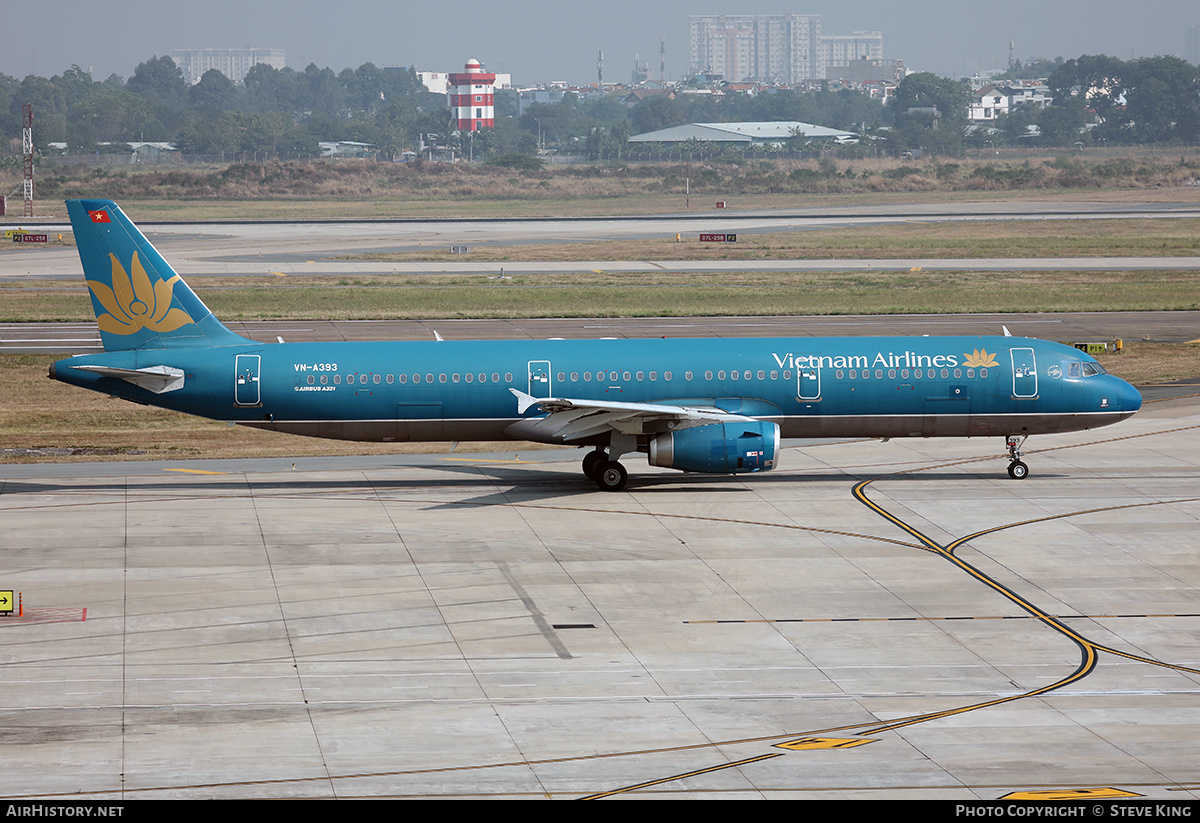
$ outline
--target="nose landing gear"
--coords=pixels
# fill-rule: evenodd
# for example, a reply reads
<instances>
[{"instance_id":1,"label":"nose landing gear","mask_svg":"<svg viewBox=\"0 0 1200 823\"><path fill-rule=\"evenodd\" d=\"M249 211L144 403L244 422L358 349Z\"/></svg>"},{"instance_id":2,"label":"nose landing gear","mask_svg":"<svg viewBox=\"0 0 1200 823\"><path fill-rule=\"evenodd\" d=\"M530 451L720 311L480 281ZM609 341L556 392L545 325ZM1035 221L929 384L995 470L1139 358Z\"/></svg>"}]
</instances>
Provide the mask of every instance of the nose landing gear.
<instances>
[{"instance_id":1,"label":"nose landing gear","mask_svg":"<svg viewBox=\"0 0 1200 823\"><path fill-rule=\"evenodd\" d=\"M1028 466L1020 459L1022 455L1020 449L1028 435L1008 435L1006 439L1006 446L1010 459L1010 463L1008 467L1008 474L1012 479L1021 480L1027 478L1029 471Z\"/></svg>"}]
</instances>

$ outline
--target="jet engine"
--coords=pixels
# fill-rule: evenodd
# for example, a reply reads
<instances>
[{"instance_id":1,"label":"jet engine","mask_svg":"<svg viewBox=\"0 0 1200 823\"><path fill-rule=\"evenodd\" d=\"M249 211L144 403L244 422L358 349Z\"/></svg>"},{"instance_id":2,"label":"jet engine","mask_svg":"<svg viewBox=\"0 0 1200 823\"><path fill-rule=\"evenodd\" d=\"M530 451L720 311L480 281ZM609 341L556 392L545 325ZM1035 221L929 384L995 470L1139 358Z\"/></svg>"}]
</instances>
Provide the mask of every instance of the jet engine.
<instances>
[{"instance_id":1,"label":"jet engine","mask_svg":"<svg viewBox=\"0 0 1200 823\"><path fill-rule=\"evenodd\" d=\"M703 473L741 473L772 470L775 466L780 439L778 424L763 421L746 420L724 422L686 428L658 435L648 443L649 465Z\"/></svg>"}]
</instances>

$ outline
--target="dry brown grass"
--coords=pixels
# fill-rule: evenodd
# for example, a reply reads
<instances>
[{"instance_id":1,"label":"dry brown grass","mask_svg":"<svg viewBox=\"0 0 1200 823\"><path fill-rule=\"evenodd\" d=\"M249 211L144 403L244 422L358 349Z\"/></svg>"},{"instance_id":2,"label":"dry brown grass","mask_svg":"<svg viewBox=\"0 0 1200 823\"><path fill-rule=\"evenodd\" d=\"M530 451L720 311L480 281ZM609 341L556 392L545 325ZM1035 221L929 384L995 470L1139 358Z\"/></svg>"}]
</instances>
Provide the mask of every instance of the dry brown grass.
<instances>
[{"instance_id":1,"label":"dry brown grass","mask_svg":"<svg viewBox=\"0 0 1200 823\"><path fill-rule=\"evenodd\" d=\"M59 214L61 200L76 197L117 198L135 219L301 219L316 216L345 218L471 215L482 216L555 216L668 213L712 209L719 199L733 208L772 208L888 201L993 199L1034 192L1040 197L1109 198L1114 192L1137 193L1142 200L1168 190L1178 199L1196 200L1200 190L1188 184L1200 176L1200 159L1189 157L1038 158L1016 161L974 158L946 163L933 159L899 161L887 159L816 161L773 159L732 162L590 164L553 166L541 171L522 171L479 165L427 163L395 164L361 160L275 162L214 168L144 168L133 171L41 168L38 180L39 213ZM0 171L0 188L11 182Z\"/></svg>"},{"instance_id":2,"label":"dry brown grass","mask_svg":"<svg viewBox=\"0 0 1200 823\"><path fill-rule=\"evenodd\" d=\"M601 241L585 242L475 246L467 253L452 254L447 247L402 252L343 255L334 259L377 261L523 261L536 262L633 260L656 261L679 260L764 260L1064 257L1144 256L1200 256L1200 218L1148 219L979 221L909 221L899 224L846 227L790 232L739 233L736 243L701 242L697 233L671 238L636 239L616 237Z\"/></svg>"},{"instance_id":3,"label":"dry brown grass","mask_svg":"<svg viewBox=\"0 0 1200 823\"><path fill-rule=\"evenodd\" d=\"M227 321L304 319L325 320L555 317L761 316L766 315L973 313L1022 312L1034 307L1050 312L1200 310L1200 281L1189 271L877 271L676 273L548 272L499 278L482 275L386 275L205 278L197 284L198 294L217 315ZM0 284L0 322L94 320L85 289L54 281Z\"/></svg>"},{"instance_id":4,"label":"dry brown grass","mask_svg":"<svg viewBox=\"0 0 1200 823\"><path fill-rule=\"evenodd\" d=\"M1146 341L1124 341L1124 352L1102 354L1096 358L1109 371L1136 385L1145 386L1200 378L1200 343L1161 343Z\"/></svg>"}]
</instances>

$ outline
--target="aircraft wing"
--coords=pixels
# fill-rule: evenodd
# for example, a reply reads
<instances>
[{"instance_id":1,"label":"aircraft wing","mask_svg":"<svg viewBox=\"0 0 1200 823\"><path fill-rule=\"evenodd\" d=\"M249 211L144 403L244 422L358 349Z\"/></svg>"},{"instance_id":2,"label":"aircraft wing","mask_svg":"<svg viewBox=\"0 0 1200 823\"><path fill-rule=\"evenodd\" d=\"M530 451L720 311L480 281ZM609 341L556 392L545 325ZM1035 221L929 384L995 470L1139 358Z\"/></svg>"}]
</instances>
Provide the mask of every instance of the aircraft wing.
<instances>
[{"instance_id":1,"label":"aircraft wing","mask_svg":"<svg viewBox=\"0 0 1200 823\"><path fill-rule=\"evenodd\" d=\"M532 431L550 440L572 441L611 431L634 435L665 431L717 422L754 420L750 417L731 413L715 408L652 403L633 403L565 398L536 398L517 389L509 388L518 401L518 410L522 415L532 406L548 414L542 418L525 421L526 432Z\"/></svg>"}]
</instances>

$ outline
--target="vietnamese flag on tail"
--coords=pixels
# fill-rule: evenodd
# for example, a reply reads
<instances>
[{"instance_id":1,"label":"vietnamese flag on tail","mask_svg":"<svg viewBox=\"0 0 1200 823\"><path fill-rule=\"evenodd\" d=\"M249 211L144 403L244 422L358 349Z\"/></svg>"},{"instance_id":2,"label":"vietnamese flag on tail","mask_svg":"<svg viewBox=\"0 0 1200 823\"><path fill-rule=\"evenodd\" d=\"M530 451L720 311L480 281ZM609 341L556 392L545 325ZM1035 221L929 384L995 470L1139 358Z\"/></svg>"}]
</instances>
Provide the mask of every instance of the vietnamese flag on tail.
<instances>
[{"instance_id":1,"label":"vietnamese flag on tail","mask_svg":"<svg viewBox=\"0 0 1200 823\"><path fill-rule=\"evenodd\" d=\"M95 211L89 211L88 214L93 223L111 223L110 216L106 210L97 210Z\"/></svg>"}]
</instances>

